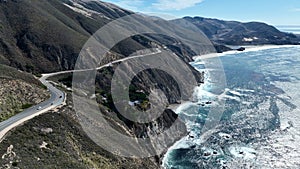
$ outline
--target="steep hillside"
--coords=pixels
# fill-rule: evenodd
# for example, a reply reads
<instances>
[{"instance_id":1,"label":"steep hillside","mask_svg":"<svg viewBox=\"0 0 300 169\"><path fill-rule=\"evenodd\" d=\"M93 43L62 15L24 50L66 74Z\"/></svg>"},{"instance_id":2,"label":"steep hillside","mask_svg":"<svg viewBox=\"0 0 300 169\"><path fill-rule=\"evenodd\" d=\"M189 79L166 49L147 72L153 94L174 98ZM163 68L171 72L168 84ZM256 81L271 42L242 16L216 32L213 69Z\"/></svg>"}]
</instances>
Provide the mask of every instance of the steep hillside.
<instances>
[{"instance_id":1,"label":"steep hillside","mask_svg":"<svg viewBox=\"0 0 300 169\"><path fill-rule=\"evenodd\" d=\"M74 115L72 109L66 107L58 111L61 113L51 112L40 116L19 127L10 133L0 144L0 156L3 156L0 160L0 168L13 168L32 169L36 168L51 169L55 168L64 169L113 169L130 168L134 169L143 168L149 169L160 168L159 165L150 159L133 159L120 157L112 154L106 151L97 145L90 139L86 135L77 121L70 117Z\"/></svg>"},{"instance_id":2,"label":"steep hillside","mask_svg":"<svg viewBox=\"0 0 300 169\"><path fill-rule=\"evenodd\" d=\"M101 2L91 1L51 0L11 0L7 1L1 1L0 6L0 18L1 22L0 33L0 62L29 72L48 72L72 68L81 49L88 37L106 23L115 18L129 14L130 12L121 9L109 4L105 4ZM85 9L90 8L94 8L89 11L80 10L81 8Z\"/></svg>"},{"instance_id":3,"label":"steep hillside","mask_svg":"<svg viewBox=\"0 0 300 169\"><path fill-rule=\"evenodd\" d=\"M49 95L47 91L41 83L31 75L27 73L19 71L13 68L0 64L0 97L1 95L0 102L0 122L7 119L23 110L39 103L43 101L49 97Z\"/></svg>"},{"instance_id":4,"label":"steep hillside","mask_svg":"<svg viewBox=\"0 0 300 169\"><path fill-rule=\"evenodd\" d=\"M111 4L98 1L72 0L9 0L9 1L0 1L0 63L12 66L24 71L36 73L47 72L52 72L62 70L68 70L73 69L77 58L83 46L90 36L96 32L100 28L106 24L120 17L134 13ZM127 56L140 49L152 47L162 46L161 42L163 38L158 38L154 43L152 38L144 36L134 36L115 46L110 57L114 59ZM181 50L176 49L175 51L179 56L184 57ZM161 21L163 25L168 25L167 21ZM145 19L144 23L147 24L147 18L141 17Z\"/></svg>"}]
</instances>

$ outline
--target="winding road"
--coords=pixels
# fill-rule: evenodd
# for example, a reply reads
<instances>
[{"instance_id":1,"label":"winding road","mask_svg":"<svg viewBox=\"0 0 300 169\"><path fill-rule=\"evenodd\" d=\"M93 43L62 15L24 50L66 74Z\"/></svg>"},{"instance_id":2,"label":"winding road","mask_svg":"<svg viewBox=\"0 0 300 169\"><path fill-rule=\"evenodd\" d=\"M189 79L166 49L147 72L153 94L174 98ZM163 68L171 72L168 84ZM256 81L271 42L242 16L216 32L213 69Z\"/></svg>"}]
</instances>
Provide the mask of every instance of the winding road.
<instances>
[{"instance_id":1,"label":"winding road","mask_svg":"<svg viewBox=\"0 0 300 169\"><path fill-rule=\"evenodd\" d=\"M93 69L86 69L84 70L76 70L64 71L47 74L43 74L41 78L39 79L41 83L48 87L47 88L51 95L49 99L39 104L27 109L20 113L12 117L7 120L0 123L0 142L2 141L7 133L14 128L35 117L48 112L49 111L59 107L60 106L62 106L65 102L66 97L65 93L54 87L47 79L53 76L63 74L76 72L80 72L92 70ZM108 67L115 63L122 62L130 59L147 56L156 54L161 53L161 50L157 48L154 52L147 54L131 56L122 59L116 60L112 62L97 68L97 70L99 70L103 68Z\"/></svg>"},{"instance_id":2,"label":"winding road","mask_svg":"<svg viewBox=\"0 0 300 169\"><path fill-rule=\"evenodd\" d=\"M51 76L43 76L43 77L39 79L48 89L51 95L49 99L39 104L27 109L20 113L12 117L7 120L0 123L0 140L2 140L7 132L8 132L12 129L35 117L39 115L47 112L50 110L54 109L59 106L63 104L65 99L65 93L61 91L56 88L46 80L46 79L50 77Z\"/></svg>"}]
</instances>

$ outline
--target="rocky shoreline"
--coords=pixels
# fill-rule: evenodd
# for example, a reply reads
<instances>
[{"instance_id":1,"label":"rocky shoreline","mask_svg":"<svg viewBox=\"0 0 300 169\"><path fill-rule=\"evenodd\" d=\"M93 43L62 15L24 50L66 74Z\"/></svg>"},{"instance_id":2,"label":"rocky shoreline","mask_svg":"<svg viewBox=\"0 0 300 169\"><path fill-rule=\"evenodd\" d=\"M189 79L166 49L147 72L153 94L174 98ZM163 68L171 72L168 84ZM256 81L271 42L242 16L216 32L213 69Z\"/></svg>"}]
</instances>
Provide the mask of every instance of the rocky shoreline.
<instances>
[{"instance_id":1,"label":"rocky shoreline","mask_svg":"<svg viewBox=\"0 0 300 169\"><path fill-rule=\"evenodd\" d=\"M231 47L233 46L227 46L233 50L231 50L219 53L214 53L200 56L196 56L192 58L195 60L204 59L214 58L215 57L220 57L224 56L228 54L240 53L241 52L245 53L247 52L263 50L280 48L287 47L291 47L296 45L250 45L246 46L241 46L233 48ZM168 151L170 151L186 136L188 136L188 131L183 137L174 143L165 153L162 157L160 161L161 161L162 168L164 168L164 162L166 162L167 155ZM183 101L182 103L178 104L172 104L168 107L171 109L175 112L177 111L175 110L187 103L193 103L190 101ZM200 104L204 106L206 104L212 104L211 102L208 102ZM243 49L244 50L239 50L239 49ZM205 84L205 81L204 82Z\"/></svg>"}]
</instances>

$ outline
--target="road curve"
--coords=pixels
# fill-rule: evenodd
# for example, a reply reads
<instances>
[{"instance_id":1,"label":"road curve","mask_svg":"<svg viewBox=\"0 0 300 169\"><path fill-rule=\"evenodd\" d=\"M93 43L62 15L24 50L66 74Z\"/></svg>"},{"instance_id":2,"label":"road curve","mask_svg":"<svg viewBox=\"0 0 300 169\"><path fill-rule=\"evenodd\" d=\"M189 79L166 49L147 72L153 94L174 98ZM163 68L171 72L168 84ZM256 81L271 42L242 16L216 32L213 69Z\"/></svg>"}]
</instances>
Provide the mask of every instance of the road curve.
<instances>
[{"instance_id":1,"label":"road curve","mask_svg":"<svg viewBox=\"0 0 300 169\"><path fill-rule=\"evenodd\" d=\"M90 70L92 69L87 69L85 70L76 70L64 71L47 74L43 74L41 78L39 79L47 88L51 95L49 99L39 104L27 109L20 113L12 117L7 120L0 123L0 142L1 142L7 133L14 128L35 117L47 112L60 106L63 105L66 96L65 93L59 90L52 85L47 79L50 77L57 75L75 72L81 72ZM142 57L157 54L162 52L157 48L155 52L147 54L141 55L130 56L122 59L117 60L97 68L97 70L99 70L105 67L108 67L115 63L122 62L130 59Z\"/></svg>"},{"instance_id":2,"label":"road curve","mask_svg":"<svg viewBox=\"0 0 300 169\"><path fill-rule=\"evenodd\" d=\"M2 140L6 133L17 126L39 115L47 112L63 104L65 99L65 93L61 91L56 88L46 80L46 79L51 76L44 76L39 80L47 87L50 94L51 95L49 99L39 104L27 109L20 113L12 117L7 120L0 123L0 140Z\"/></svg>"}]
</instances>

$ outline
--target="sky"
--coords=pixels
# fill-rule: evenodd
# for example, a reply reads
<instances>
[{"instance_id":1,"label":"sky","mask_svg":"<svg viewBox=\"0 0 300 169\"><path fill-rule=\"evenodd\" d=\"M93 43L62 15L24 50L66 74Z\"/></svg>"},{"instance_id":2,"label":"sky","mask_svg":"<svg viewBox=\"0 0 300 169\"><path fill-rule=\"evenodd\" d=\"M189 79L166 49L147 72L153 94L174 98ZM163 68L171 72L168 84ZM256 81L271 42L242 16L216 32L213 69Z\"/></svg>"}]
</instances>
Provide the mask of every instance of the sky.
<instances>
[{"instance_id":1,"label":"sky","mask_svg":"<svg viewBox=\"0 0 300 169\"><path fill-rule=\"evenodd\" d=\"M167 19L171 19L174 17L195 16L199 16L212 18L216 18L226 20L233 20L245 22L254 21L259 21L278 26L279 25L300 25L300 0L104 0L102 1L110 2L127 9L137 12L156 15L164 17Z\"/></svg>"}]
</instances>

